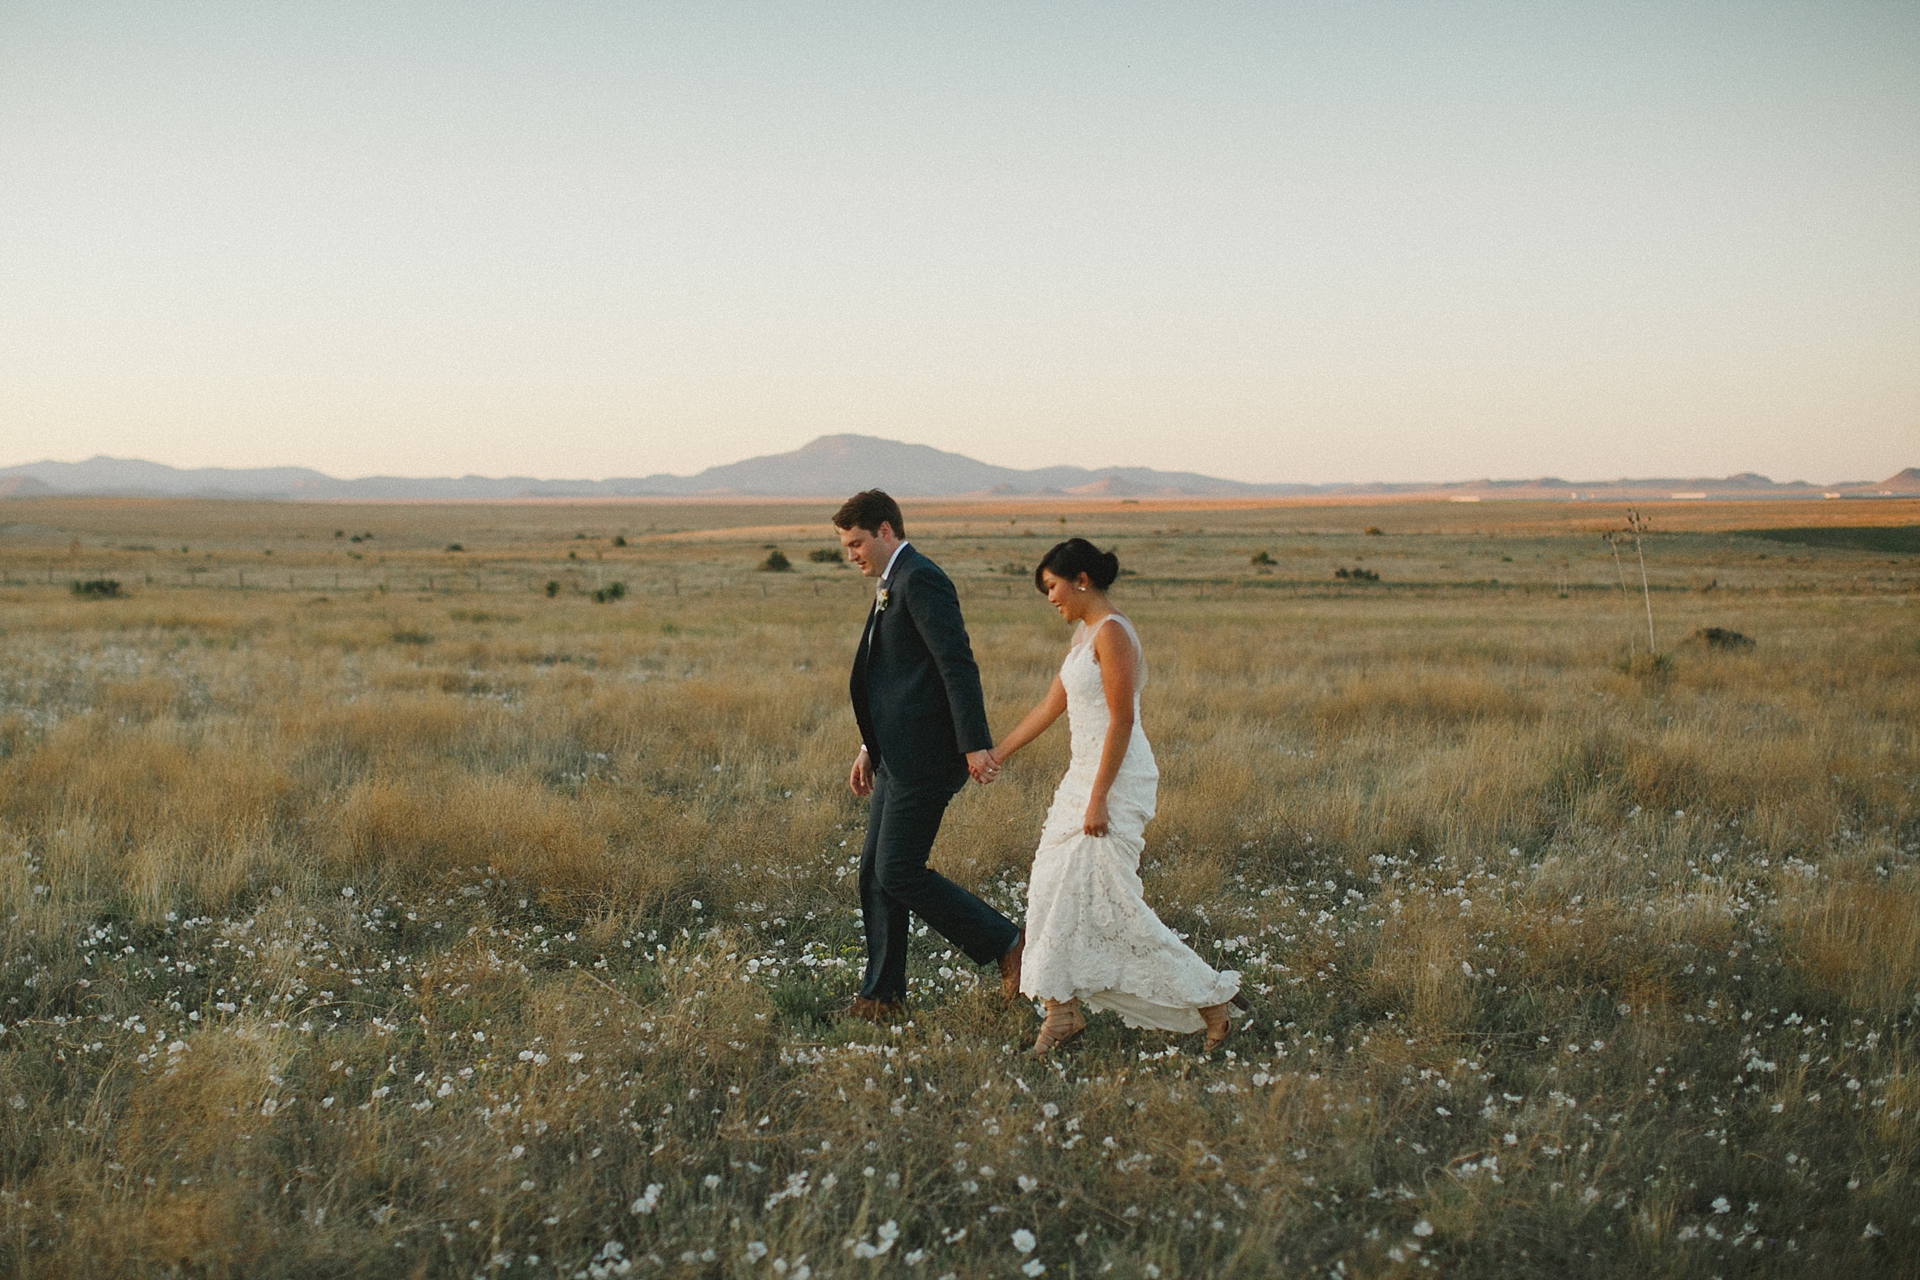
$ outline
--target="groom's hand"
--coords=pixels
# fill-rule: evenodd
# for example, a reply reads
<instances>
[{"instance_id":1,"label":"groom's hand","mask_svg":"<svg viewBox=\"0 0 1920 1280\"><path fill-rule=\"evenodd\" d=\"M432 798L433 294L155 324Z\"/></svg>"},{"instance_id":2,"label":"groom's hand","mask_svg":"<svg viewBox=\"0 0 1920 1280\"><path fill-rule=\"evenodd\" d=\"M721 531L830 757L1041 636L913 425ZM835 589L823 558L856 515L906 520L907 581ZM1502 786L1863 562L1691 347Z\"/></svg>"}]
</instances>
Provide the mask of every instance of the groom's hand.
<instances>
[{"instance_id":1,"label":"groom's hand","mask_svg":"<svg viewBox=\"0 0 1920 1280\"><path fill-rule=\"evenodd\" d=\"M863 747L857 756L850 771L848 782L851 792L857 797L867 797L873 792L874 772L867 750Z\"/></svg>"},{"instance_id":2,"label":"groom's hand","mask_svg":"<svg viewBox=\"0 0 1920 1280\"><path fill-rule=\"evenodd\" d=\"M983 785L989 784L997 778L1001 766L990 748L967 753L966 758L969 773L973 780Z\"/></svg>"}]
</instances>

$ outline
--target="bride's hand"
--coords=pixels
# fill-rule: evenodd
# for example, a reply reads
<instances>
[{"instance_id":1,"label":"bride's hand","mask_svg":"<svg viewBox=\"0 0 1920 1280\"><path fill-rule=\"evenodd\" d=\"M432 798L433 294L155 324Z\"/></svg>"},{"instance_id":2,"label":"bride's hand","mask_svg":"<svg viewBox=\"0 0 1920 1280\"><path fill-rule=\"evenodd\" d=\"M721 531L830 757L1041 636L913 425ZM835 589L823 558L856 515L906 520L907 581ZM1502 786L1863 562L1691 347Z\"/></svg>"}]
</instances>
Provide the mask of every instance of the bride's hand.
<instances>
[{"instance_id":1,"label":"bride's hand","mask_svg":"<svg viewBox=\"0 0 1920 1280\"><path fill-rule=\"evenodd\" d=\"M975 782L986 786L997 778L1000 766L991 749L984 749L979 751L968 753L966 757L969 774Z\"/></svg>"},{"instance_id":2,"label":"bride's hand","mask_svg":"<svg viewBox=\"0 0 1920 1280\"><path fill-rule=\"evenodd\" d=\"M1104 798L1095 798L1088 803L1083 828L1084 833L1089 836L1104 837L1109 833L1109 818L1107 802Z\"/></svg>"}]
</instances>

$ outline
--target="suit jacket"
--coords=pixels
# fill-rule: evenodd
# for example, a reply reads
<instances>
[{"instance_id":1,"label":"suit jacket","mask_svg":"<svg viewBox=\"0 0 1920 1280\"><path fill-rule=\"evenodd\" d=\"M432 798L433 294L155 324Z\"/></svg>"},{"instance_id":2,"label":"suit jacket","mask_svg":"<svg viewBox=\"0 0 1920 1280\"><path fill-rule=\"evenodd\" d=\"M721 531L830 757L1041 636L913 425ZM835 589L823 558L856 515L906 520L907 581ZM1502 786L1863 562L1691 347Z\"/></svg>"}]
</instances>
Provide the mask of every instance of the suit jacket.
<instances>
[{"instance_id":1,"label":"suit jacket","mask_svg":"<svg viewBox=\"0 0 1920 1280\"><path fill-rule=\"evenodd\" d=\"M937 565L909 545L901 551L880 585L888 597L886 609L873 605L855 659L850 688L855 716L873 762L901 780L952 779L965 773L965 753L992 747L979 676L953 583Z\"/></svg>"}]
</instances>

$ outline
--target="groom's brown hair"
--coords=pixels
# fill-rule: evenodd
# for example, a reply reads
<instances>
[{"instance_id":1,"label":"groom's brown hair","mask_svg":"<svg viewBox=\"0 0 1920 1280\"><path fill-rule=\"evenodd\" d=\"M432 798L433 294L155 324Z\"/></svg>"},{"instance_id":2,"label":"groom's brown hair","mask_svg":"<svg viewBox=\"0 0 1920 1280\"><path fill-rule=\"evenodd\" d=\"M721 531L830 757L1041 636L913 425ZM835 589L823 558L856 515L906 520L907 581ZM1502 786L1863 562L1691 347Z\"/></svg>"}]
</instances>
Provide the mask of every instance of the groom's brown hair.
<instances>
[{"instance_id":1,"label":"groom's brown hair","mask_svg":"<svg viewBox=\"0 0 1920 1280\"><path fill-rule=\"evenodd\" d=\"M890 495L878 488L859 492L847 500L832 517L832 524L839 529L861 528L869 533L877 535L881 523L889 523L896 539L906 538L900 507Z\"/></svg>"}]
</instances>

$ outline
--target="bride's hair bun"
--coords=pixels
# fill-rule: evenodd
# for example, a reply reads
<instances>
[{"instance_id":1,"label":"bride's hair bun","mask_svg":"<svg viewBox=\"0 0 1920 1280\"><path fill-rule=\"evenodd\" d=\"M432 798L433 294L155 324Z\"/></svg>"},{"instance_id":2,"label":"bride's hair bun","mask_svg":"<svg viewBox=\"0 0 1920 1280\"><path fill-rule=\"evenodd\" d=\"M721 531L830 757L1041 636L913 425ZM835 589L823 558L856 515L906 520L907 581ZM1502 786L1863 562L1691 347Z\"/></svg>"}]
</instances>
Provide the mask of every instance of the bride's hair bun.
<instances>
[{"instance_id":1,"label":"bride's hair bun","mask_svg":"<svg viewBox=\"0 0 1920 1280\"><path fill-rule=\"evenodd\" d=\"M1076 537L1057 544L1047 552L1036 568L1034 577L1036 588L1044 594L1046 589L1043 574L1048 572L1070 581L1084 572L1094 585L1104 591L1117 579L1119 568L1118 556L1112 551L1102 552L1085 539Z\"/></svg>"}]
</instances>

